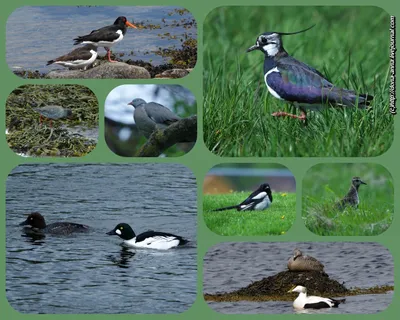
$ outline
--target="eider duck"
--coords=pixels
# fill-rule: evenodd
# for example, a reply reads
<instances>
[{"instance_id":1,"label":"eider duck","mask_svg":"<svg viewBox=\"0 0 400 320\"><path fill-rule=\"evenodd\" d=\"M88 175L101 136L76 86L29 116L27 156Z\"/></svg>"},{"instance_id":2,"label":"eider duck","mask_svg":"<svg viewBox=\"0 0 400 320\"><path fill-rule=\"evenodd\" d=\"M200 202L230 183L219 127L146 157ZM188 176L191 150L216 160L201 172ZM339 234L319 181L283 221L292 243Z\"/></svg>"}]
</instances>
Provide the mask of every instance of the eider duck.
<instances>
[{"instance_id":1,"label":"eider duck","mask_svg":"<svg viewBox=\"0 0 400 320\"><path fill-rule=\"evenodd\" d=\"M289 259L288 264L287 266L290 271L324 271L324 265L315 258L307 255L303 255L301 251L300 250L296 248L294 251L294 256Z\"/></svg>"},{"instance_id":2,"label":"eider duck","mask_svg":"<svg viewBox=\"0 0 400 320\"><path fill-rule=\"evenodd\" d=\"M124 244L136 248L147 248L163 250L169 249L174 247L181 246L189 242L189 241L179 236L173 234L161 232L151 231L147 231L138 235L136 235L132 228L128 224L124 223L120 223L112 230L108 232L107 231L107 235L117 235L124 240Z\"/></svg>"},{"instance_id":3,"label":"eider duck","mask_svg":"<svg viewBox=\"0 0 400 320\"><path fill-rule=\"evenodd\" d=\"M307 296L307 289L302 286L297 286L288 292L296 292L300 294L294 301L292 306L296 309L312 309L333 308L337 308L340 303L344 303L346 299L341 299L337 300L330 298L326 298L315 296Z\"/></svg>"}]
</instances>

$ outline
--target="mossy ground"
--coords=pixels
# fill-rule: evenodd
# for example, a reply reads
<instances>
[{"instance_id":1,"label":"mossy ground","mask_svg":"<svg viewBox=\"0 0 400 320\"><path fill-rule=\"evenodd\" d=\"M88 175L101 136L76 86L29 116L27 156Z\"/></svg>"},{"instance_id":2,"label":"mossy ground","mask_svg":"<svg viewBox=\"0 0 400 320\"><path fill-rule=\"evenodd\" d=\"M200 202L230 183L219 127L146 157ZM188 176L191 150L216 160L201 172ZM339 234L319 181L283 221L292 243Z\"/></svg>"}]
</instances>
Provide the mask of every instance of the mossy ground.
<instances>
[{"instance_id":1,"label":"mossy ground","mask_svg":"<svg viewBox=\"0 0 400 320\"><path fill-rule=\"evenodd\" d=\"M8 128L7 141L10 148L17 153L22 153L31 156L55 156L68 157L83 156L93 150L97 142L76 134L72 134L68 132L67 127L79 126L83 130L86 128L94 128L98 126L98 102L96 97L93 92L84 86L76 85L25 85L19 87L12 92L7 99L6 104L6 127ZM39 114L32 108L39 107L47 105L59 105L72 110L73 115L72 119L52 120L52 126L51 128L48 119L41 124L39 122Z\"/></svg>"},{"instance_id":2,"label":"mossy ground","mask_svg":"<svg viewBox=\"0 0 400 320\"><path fill-rule=\"evenodd\" d=\"M356 288L348 289L342 284L335 280L330 278L328 274L316 271L300 272L283 271L277 274L252 283L245 287L231 292L227 292L212 294L205 293L204 297L206 301L224 302L245 300L250 301L291 301L295 298L296 294L287 292L297 285L302 285L307 288L308 294L313 295L322 296L337 297L368 294L379 294L394 290L394 286L377 286L369 288Z\"/></svg>"}]
</instances>

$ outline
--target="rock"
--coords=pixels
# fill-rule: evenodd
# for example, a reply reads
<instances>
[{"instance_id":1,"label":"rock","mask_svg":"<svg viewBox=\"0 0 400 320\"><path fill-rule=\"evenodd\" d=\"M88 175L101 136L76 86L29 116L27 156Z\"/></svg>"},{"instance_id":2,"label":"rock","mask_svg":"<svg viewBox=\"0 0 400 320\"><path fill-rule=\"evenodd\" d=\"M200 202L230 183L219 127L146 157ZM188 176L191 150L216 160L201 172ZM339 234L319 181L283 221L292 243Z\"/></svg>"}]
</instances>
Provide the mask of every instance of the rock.
<instances>
[{"instance_id":1,"label":"rock","mask_svg":"<svg viewBox=\"0 0 400 320\"><path fill-rule=\"evenodd\" d=\"M127 63L121 62L116 62L112 63L106 62L87 70L58 70L52 71L47 74L46 78L55 79L150 79L150 74L145 68L126 64Z\"/></svg>"},{"instance_id":2,"label":"rock","mask_svg":"<svg viewBox=\"0 0 400 320\"><path fill-rule=\"evenodd\" d=\"M190 71L187 69L171 69L165 71L160 74L158 74L154 77L157 78L181 78L189 74Z\"/></svg>"}]
</instances>

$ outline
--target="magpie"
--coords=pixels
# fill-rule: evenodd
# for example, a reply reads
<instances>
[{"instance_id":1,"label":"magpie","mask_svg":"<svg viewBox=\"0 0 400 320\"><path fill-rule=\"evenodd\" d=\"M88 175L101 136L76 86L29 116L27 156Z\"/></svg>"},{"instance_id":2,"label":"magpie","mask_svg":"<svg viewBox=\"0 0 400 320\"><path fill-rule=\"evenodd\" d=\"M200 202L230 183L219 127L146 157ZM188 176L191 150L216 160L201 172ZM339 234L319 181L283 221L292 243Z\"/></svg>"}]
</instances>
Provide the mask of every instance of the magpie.
<instances>
[{"instance_id":1,"label":"magpie","mask_svg":"<svg viewBox=\"0 0 400 320\"><path fill-rule=\"evenodd\" d=\"M275 112L271 116L280 117L288 117L295 118L306 121L306 109L317 110L329 105L336 107L357 107L361 109L367 108L373 99L373 96L366 94L360 94L354 91L337 87L333 84L320 72L304 63L297 60L289 55L283 47L282 38L283 35L291 35L304 32L315 26L314 25L306 29L299 31L290 33L276 32L267 32L259 35L254 45L247 49L247 53L259 49L264 55L264 80L268 90L275 98L282 100L294 105L299 108L301 112L301 116L296 115L283 112Z\"/></svg>"},{"instance_id":2,"label":"magpie","mask_svg":"<svg viewBox=\"0 0 400 320\"><path fill-rule=\"evenodd\" d=\"M235 209L239 211L266 210L272 203L273 199L271 189L268 183L264 183L259 186L258 189L251 193L249 197L242 202L240 204L221 208L212 211L222 211L231 209Z\"/></svg>"}]
</instances>

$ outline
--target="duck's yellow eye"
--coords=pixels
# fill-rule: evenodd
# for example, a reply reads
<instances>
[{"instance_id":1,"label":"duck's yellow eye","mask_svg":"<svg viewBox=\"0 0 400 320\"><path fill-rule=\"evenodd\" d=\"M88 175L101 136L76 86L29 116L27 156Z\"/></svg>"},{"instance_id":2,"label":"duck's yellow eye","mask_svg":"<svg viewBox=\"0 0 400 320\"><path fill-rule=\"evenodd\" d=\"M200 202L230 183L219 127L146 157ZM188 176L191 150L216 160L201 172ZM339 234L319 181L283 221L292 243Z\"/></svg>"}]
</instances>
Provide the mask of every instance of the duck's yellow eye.
<instances>
[{"instance_id":1,"label":"duck's yellow eye","mask_svg":"<svg viewBox=\"0 0 400 320\"><path fill-rule=\"evenodd\" d=\"M123 227L121 225L120 230L123 230Z\"/></svg>"}]
</instances>

